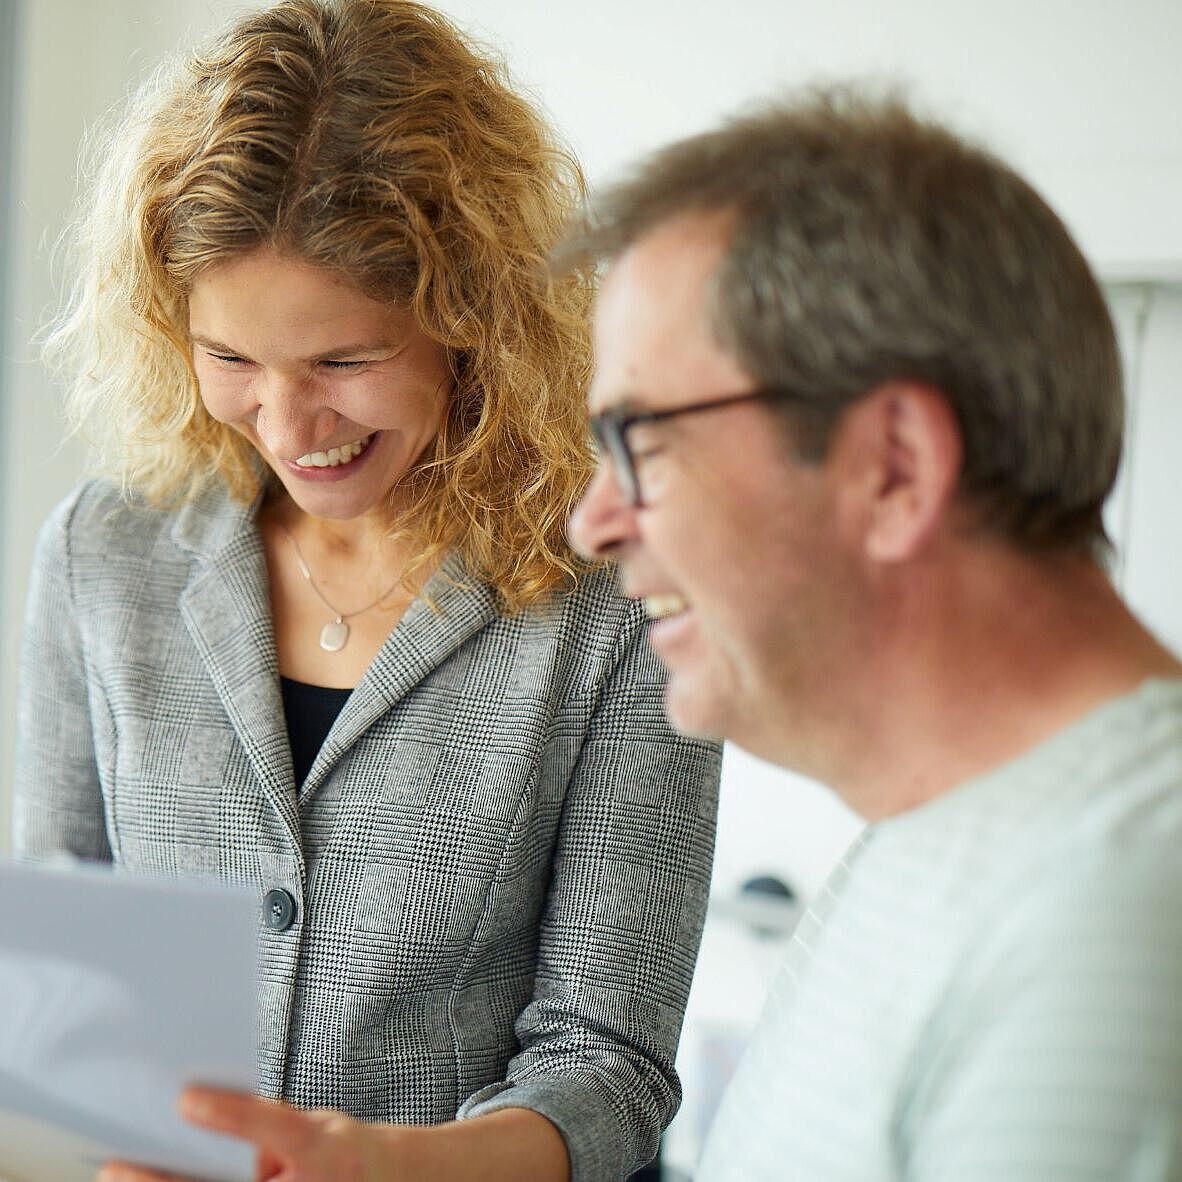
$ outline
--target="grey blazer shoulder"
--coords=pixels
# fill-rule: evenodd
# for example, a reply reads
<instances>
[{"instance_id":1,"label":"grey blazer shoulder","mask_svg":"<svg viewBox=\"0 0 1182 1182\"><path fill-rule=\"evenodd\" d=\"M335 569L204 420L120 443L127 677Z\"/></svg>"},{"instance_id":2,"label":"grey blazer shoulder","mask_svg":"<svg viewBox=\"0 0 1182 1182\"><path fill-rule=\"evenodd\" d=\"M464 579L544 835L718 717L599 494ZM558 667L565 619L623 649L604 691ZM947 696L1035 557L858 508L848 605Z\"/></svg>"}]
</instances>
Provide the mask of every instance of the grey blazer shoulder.
<instances>
[{"instance_id":1,"label":"grey blazer shoulder","mask_svg":"<svg viewBox=\"0 0 1182 1182\"><path fill-rule=\"evenodd\" d=\"M645 642L642 612L600 571L545 607L505 618L491 593L450 559L400 621L341 711L304 783L295 784L279 686L263 550L253 511L215 491L172 513L127 503L110 484L92 481L76 490L49 519L38 543L23 642L14 829L19 854L33 858L64 849L143 872L214 875L264 890L283 888L296 902L296 922L283 933L261 927L260 1078L265 1093L378 1121L433 1123L511 1106L531 1107L549 1117L567 1137L577 1182L618 1180L650 1157L680 1098L673 1062L708 892L719 767L717 746L676 736L662 715L663 673Z\"/></svg>"}]
</instances>

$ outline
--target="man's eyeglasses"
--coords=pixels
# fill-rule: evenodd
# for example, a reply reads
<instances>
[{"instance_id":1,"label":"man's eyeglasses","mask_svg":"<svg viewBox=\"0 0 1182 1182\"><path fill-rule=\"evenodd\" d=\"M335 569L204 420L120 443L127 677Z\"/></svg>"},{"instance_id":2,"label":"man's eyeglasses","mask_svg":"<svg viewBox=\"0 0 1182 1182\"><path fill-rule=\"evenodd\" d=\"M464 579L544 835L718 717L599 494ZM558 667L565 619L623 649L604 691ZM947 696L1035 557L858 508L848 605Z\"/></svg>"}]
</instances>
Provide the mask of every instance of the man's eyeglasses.
<instances>
[{"instance_id":1,"label":"man's eyeglasses","mask_svg":"<svg viewBox=\"0 0 1182 1182\"><path fill-rule=\"evenodd\" d=\"M783 387L768 386L745 392L663 410L630 413L609 409L590 418L590 429L600 454L611 461L621 488L630 506L636 509L644 505L635 456L629 441L629 433L634 427L663 421L686 415L710 411L753 401L776 402L803 399L799 393Z\"/></svg>"}]
</instances>

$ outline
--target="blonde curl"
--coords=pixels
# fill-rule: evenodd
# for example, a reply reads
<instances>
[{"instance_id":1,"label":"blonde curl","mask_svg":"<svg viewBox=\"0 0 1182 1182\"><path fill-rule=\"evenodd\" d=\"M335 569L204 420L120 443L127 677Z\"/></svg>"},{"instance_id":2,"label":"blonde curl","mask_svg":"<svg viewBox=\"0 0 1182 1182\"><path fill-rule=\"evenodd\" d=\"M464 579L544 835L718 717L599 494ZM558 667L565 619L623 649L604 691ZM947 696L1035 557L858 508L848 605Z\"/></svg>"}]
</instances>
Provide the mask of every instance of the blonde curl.
<instances>
[{"instance_id":1,"label":"blonde curl","mask_svg":"<svg viewBox=\"0 0 1182 1182\"><path fill-rule=\"evenodd\" d=\"M546 259L586 192L580 169L533 107L511 88L502 64L470 44L439 13L408 0L285 0L236 24L208 50L157 74L108 132L92 139L90 192L69 237L68 260L77 277L69 305L48 338L47 355L71 379L68 408L72 424L92 442L101 465L153 505L183 503L216 479L244 503L258 496L269 479L249 442L207 414L199 396L188 336L188 292L204 270L265 246L347 278L369 296L412 309L424 331L446 347L457 382L447 418L433 449L403 481L411 506L390 520L391 532L414 543L408 581L448 550L460 551L470 571L496 588L507 611L535 601L571 581L580 568L565 539L565 522L592 469L583 403L590 372L588 272L552 275Z\"/></svg>"}]
</instances>

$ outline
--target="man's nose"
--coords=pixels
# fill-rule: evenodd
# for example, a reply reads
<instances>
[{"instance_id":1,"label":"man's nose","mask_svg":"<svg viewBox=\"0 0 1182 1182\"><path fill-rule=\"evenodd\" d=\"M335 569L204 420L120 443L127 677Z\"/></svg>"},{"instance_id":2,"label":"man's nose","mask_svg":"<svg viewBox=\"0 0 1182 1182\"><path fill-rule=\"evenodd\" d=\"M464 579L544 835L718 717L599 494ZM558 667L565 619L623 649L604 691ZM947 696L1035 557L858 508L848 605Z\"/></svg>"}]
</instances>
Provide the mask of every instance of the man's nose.
<instances>
[{"instance_id":1,"label":"man's nose","mask_svg":"<svg viewBox=\"0 0 1182 1182\"><path fill-rule=\"evenodd\" d=\"M636 516L634 507L629 503L610 463L602 462L572 514L568 526L568 538L573 548L585 557L591 559L608 557L636 536Z\"/></svg>"},{"instance_id":2,"label":"man's nose","mask_svg":"<svg viewBox=\"0 0 1182 1182\"><path fill-rule=\"evenodd\" d=\"M260 440L272 455L282 459L293 460L317 450L332 437L339 415L319 399L311 384L293 376L271 375L264 383L259 397L255 428Z\"/></svg>"}]
</instances>

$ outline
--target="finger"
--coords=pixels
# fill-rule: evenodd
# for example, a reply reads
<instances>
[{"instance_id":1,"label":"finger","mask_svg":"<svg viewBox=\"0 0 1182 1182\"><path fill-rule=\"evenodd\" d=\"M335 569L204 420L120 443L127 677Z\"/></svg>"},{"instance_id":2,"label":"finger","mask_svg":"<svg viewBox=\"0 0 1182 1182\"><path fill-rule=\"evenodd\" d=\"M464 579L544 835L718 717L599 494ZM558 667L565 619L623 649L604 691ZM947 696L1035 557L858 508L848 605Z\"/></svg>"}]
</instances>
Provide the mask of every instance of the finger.
<instances>
[{"instance_id":1,"label":"finger","mask_svg":"<svg viewBox=\"0 0 1182 1182\"><path fill-rule=\"evenodd\" d=\"M95 1182L187 1182L174 1175L161 1173L121 1162L110 1162L105 1165L96 1176Z\"/></svg>"},{"instance_id":2,"label":"finger","mask_svg":"<svg viewBox=\"0 0 1182 1182\"><path fill-rule=\"evenodd\" d=\"M286 1104L245 1093L209 1088L188 1088L182 1095L178 1107L183 1118L196 1125L250 1142L264 1150L298 1149L307 1138L306 1115Z\"/></svg>"},{"instance_id":3,"label":"finger","mask_svg":"<svg viewBox=\"0 0 1182 1182\"><path fill-rule=\"evenodd\" d=\"M281 1174L285 1163L280 1159L268 1151L261 1151L257 1156L255 1182L270 1182Z\"/></svg>"}]
</instances>

